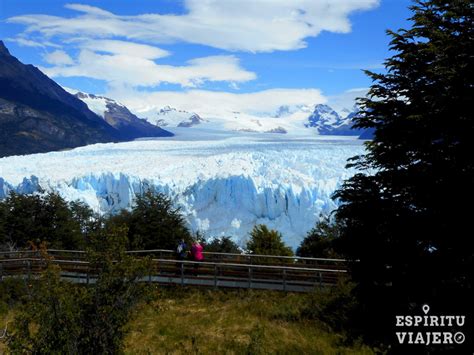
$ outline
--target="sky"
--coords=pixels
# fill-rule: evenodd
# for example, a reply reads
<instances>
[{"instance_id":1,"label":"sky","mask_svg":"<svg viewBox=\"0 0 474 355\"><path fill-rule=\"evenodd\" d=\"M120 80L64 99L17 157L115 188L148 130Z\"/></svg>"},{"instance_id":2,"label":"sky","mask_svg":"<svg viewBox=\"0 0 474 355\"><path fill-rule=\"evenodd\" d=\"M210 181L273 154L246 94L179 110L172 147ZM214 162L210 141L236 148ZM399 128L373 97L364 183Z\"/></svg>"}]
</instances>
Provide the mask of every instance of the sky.
<instances>
[{"instance_id":1,"label":"sky","mask_svg":"<svg viewBox=\"0 0 474 355\"><path fill-rule=\"evenodd\" d=\"M118 100L135 110L168 105L200 113L205 108L220 107L252 113L275 112L281 105L310 105L320 103L328 103L338 110L353 106L354 98L365 94L372 81L361 70L384 71L383 61L391 55L386 29L409 28L409 0L103 0L72 2L56 0L0 0L0 36L12 54L25 63L37 66L62 86L90 93L105 95Z\"/></svg>"}]
</instances>

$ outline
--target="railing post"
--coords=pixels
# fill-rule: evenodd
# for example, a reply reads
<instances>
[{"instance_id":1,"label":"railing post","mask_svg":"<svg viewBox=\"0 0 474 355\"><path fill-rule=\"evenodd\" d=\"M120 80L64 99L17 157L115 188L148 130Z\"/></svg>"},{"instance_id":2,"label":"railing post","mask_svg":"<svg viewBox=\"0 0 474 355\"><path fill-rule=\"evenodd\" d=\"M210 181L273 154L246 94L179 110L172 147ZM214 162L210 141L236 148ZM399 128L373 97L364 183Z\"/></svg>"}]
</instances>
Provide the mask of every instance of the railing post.
<instances>
[{"instance_id":1,"label":"railing post","mask_svg":"<svg viewBox=\"0 0 474 355\"><path fill-rule=\"evenodd\" d=\"M218 273L217 268L217 264L214 264L214 288L217 288L217 277Z\"/></svg>"},{"instance_id":2,"label":"railing post","mask_svg":"<svg viewBox=\"0 0 474 355\"><path fill-rule=\"evenodd\" d=\"M283 269L283 290L285 291L287 290L286 279L286 269Z\"/></svg>"},{"instance_id":3,"label":"railing post","mask_svg":"<svg viewBox=\"0 0 474 355\"><path fill-rule=\"evenodd\" d=\"M30 280L31 278L31 261L29 260L27 260L27 279Z\"/></svg>"},{"instance_id":4,"label":"railing post","mask_svg":"<svg viewBox=\"0 0 474 355\"><path fill-rule=\"evenodd\" d=\"M320 288L322 288L322 273L320 272L318 273L319 281Z\"/></svg>"},{"instance_id":5,"label":"railing post","mask_svg":"<svg viewBox=\"0 0 474 355\"><path fill-rule=\"evenodd\" d=\"M250 266L248 269L248 288L251 288L252 284L252 269Z\"/></svg>"},{"instance_id":6,"label":"railing post","mask_svg":"<svg viewBox=\"0 0 474 355\"><path fill-rule=\"evenodd\" d=\"M0 263L0 281L3 281L3 263Z\"/></svg>"},{"instance_id":7,"label":"railing post","mask_svg":"<svg viewBox=\"0 0 474 355\"><path fill-rule=\"evenodd\" d=\"M184 264L185 263L181 262L181 286L184 286Z\"/></svg>"}]
</instances>

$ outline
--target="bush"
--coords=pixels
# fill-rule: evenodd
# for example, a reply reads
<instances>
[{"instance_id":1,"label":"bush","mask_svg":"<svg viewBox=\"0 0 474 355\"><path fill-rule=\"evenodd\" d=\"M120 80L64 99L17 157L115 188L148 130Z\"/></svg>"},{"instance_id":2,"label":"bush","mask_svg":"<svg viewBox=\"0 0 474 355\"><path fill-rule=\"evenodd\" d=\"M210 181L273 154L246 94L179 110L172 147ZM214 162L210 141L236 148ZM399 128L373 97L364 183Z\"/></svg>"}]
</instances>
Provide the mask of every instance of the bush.
<instances>
[{"instance_id":1,"label":"bush","mask_svg":"<svg viewBox=\"0 0 474 355\"><path fill-rule=\"evenodd\" d=\"M282 240L282 234L275 230L269 230L267 226L263 225L256 225L250 233L250 239L247 245L247 249L250 253L255 254L270 255L289 256L293 256L293 253L290 247L286 246Z\"/></svg>"},{"instance_id":2,"label":"bush","mask_svg":"<svg viewBox=\"0 0 474 355\"><path fill-rule=\"evenodd\" d=\"M20 303L23 299L27 292L27 283L23 280L15 278L4 278L0 283L0 315L6 313L16 305ZM2 324L0 324L0 335L2 330Z\"/></svg>"},{"instance_id":3,"label":"bush","mask_svg":"<svg viewBox=\"0 0 474 355\"><path fill-rule=\"evenodd\" d=\"M125 253L126 237L126 230L117 230L104 234L96 234L87 253L87 259L92 270L97 270L96 282L86 286L74 285L61 280L58 266L50 263L39 280L31 283L28 301L18 312L8 339L8 345L12 353L56 354L114 354L123 352L123 340L125 333L125 328L134 307L144 296L143 287L135 282L145 276L150 266L147 259L135 259Z\"/></svg>"},{"instance_id":4,"label":"bush","mask_svg":"<svg viewBox=\"0 0 474 355\"><path fill-rule=\"evenodd\" d=\"M302 318L322 321L326 324L333 330L337 332L352 330L353 332L355 315L357 311L357 300L355 296L355 284L347 280L341 280L335 287L329 287L325 290L316 290L308 297L308 302L301 312Z\"/></svg>"}]
</instances>

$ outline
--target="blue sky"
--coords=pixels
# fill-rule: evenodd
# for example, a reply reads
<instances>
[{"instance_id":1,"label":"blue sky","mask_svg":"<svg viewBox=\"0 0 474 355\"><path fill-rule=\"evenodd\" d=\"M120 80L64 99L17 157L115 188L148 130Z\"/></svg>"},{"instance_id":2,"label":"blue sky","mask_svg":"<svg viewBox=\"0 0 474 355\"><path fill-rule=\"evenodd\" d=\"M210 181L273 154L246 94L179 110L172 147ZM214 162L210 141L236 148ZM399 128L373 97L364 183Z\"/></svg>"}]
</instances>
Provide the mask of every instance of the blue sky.
<instances>
[{"instance_id":1,"label":"blue sky","mask_svg":"<svg viewBox=\"0 0 474 355\"><path fill-rule=\"evenodd\" d=\"M340 108L350 105L354 96L362 95L371 82L360 69L383 70L383 60L389 56L387 30L410 26L408 22L410 0L190 0L184 1L158 0L111 0L71 2L56 0L0 0L0 34L10 51L22 61L38 66L61 85L87 92L110 95L135 108L148 105L163 105L168 103L197 111L204 100L214 105L227 105L234 110L262 111L273 110L277 104L309 104L327 102Z\"/></svg>"}]
</instances>

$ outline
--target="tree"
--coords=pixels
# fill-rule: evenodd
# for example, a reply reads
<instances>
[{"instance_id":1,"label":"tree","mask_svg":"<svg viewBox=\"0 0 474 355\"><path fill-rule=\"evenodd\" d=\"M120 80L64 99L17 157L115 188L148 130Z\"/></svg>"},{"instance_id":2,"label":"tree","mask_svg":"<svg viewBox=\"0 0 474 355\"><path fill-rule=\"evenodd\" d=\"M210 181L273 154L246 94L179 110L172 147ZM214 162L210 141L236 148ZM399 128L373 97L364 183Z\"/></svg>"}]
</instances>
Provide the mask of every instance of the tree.
<instances>
[{"instance_id":1,"label":"tree","mask_svg":"<svg viewBox=\"0 0 474 355\"><path fill-rule=\"evenodd\" d=\"M23 195L12 192L6 199L0 202L0 243L4 246L23 248L30 242L38 243L43 241L47 242L49 247L58 248L76 249L84 247L84 241L83 232L86 232L86 218L91 224L95 217L91 209L80 202L66 202L58 193L52 192L39 194Z\"/></svg>"},{"instance_id":2,"label":"tree","mask_svg":"<svg viewBox=\"0 0 474 355\"><path fill-rule=\"evenodd\" d=\"M75 217L70 207L69 203L56 192L51 192L41 197L41 209L39 213L39 220L35 223L43 230L37 238L42 241L48 241L49 247L69 249L77 249L84 245L80 222Z\"/></svg>"},{"instance_id":3,"label":"tree","mask_svg":"<svg viewBox=\"0 0 474 355\"><path fill-rule=\"evenodd\" d=\"M370 89L368 97L360 100L361 111L356 118L355 128L374 129L374 139L367 144L367 154L353 158L349 166L357 168L360 172L346 182L334 195L341 203L336 214L346 255L359 262L353 263L353 275L359 282L359 296L365 308L363 318L371 329L369 333L381 339L390 334L387 329L393 322L392 316L398 312L406 312L412 304L419 309L420 305L427 302L441 312L460 313L467 311L472 294L473 251L471 238L465 232L470 230L471 209L465 207L465 201L473 202L474 160L472 154L474 150L474 120L472 115L473 79L472 61L473 45L473 6L469 0L433 0L414 2L411 30L388 31L392 38L390 49L396 53L385 62L386 73L367 72L374 82Z\"/></svg>"},{"instance_id":4,"label":"tree","mask_svg":"<svg viewBox=\"0 0 474 355\"><path fill-rule=\"evenodd\" d=\"M286 246L282 240L282 235L278 231L274 230L269 230L266 225L261 224L254 227L250 233L250 239L247 244L247 249L250 253L255 254L270 255L289 256L293 256L293 253L290 247Z\"/></svg>"},{"instance_id":5,"label":"tree","mask_svg":"<svg viewBox=\"0 0 474 355\"><path fill-rule=\"evenodd\" d=\"M175 208L172 202L167 196L152 189L149 189L142 194L136 197L135 204L130 212L124 210L116 216L112 217L109 224L121 225L125 226L129 229L128 234L131 249L170 249L174 250L180 239L184 239L189 245L191 240L191 235L179 208Z\"/></svg>"},{"instance_id":6,"label":"tree","mask_svg":"<svg viewBox=\"0 0 474 355\"><path fill-rule=\"evenodd\" d=\"M79 245L78 249L85 249L91 238L93 234L101 228L103 223L103 219L86 204L80 201L71 201L69 204L69 208L71 211L73 220L78 224L78 227L82 235Z\"/></svg>"},{"instance_id":7,"label":"tree","mask_svg":"<svg viewBox=\"0 0 474 355\"><path fill-rule=\"evenodd\" d=\"M317 223L315 227L308 232L307 235L301 243L296 252L296 255L303 257L326 258L338 258L339 256L337 252L337 244L339 240L339 228L338 224L332 222L327 219L323 219Z\"/></svg>"},{"instance_id":8,"label":"tree","mask_svg":"<svg viewBox=\"0 0 474 355\"><path fill-rule=\"evenodd\" d=\"M4 248L7 245L21 247L27 246L28 241L40 234L39 225L37 222L41 209L41 198L37 195L26 196L17 194L12 191L5 200L0 201L1 219L0 226L1 224Z\"/></svg>"},{"instance_id":9,"label":"tree","mask_svg":"<svg viewBox=\"0 0 474 355\"><path fill-rule=\"evenodd\" d=\"M232 241L231 237L225 236L224 237L218 238L213 239L213 240L205 245L205 251L208 252L231 253L240 254L241 250L240 249L236 243Z\"/></svg>"}]
</instances>

